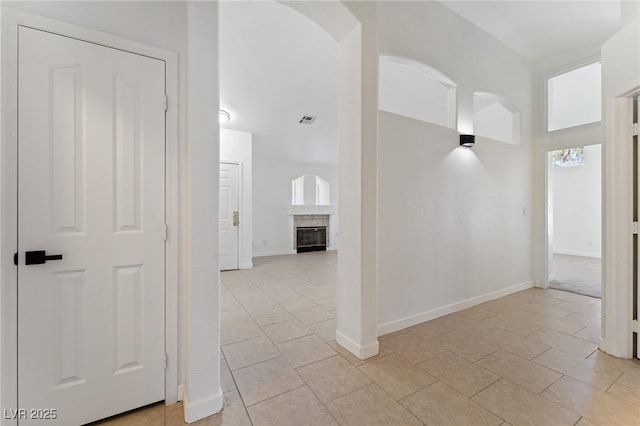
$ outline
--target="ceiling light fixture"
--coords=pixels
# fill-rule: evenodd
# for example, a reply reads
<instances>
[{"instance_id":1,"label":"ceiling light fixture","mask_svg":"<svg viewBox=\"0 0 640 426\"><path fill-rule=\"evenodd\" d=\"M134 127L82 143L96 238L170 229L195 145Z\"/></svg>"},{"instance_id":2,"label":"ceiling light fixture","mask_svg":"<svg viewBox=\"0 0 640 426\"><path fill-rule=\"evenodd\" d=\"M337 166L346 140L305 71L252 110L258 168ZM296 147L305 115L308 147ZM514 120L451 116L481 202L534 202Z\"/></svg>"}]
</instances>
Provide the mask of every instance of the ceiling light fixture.
<instances>
[{"instance_id":1,"label":"ceiling light fixture","mask_svg":"<svg viewBox=\"0 0 640 426\"><path fill-rule=\"evenodd\" d=\"M221 124L226 123L230 121L230 113L224 110L220 109L219 112L219 123Z\"/></svg>"},{"instance_id":2,"label":"ceiling light fixture","mask_svg":"<svg viewBox=\"0 0 640 426\"><path fill-rule=\"evenodd\" d=\"M475 144L475 135L469 134L461 134L460 137L460 146L463 146L469 148L473 147Z\"/></svg>"}]
</instances>

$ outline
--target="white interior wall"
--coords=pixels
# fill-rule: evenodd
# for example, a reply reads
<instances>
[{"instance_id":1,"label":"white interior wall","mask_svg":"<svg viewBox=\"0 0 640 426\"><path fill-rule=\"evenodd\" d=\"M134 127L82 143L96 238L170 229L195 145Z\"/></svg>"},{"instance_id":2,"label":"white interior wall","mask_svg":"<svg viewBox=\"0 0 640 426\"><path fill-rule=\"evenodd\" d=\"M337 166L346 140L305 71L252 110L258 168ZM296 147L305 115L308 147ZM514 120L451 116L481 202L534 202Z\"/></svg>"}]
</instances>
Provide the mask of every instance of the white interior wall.
<instances>
[{"instance_id":1,"label":"white interior wall","mask_svg":"<svg viewBox=\"0 0 640 426\"><path fill-rule=\"evenodd\" d=\"M449 114L449 91L453 88L445 86L442 82L436 80L419 68L381 57L379 73L380 84L379 91L379 109L419 120L444 126L449 126L450 119Z\"/></svg>"},{"instance_id":2,"label":"white interior wall","mask_svg":"<svg viewBox=\"0 0 640 426\"><path fill-rule=\"evenodd\" d=\"M378 330L382 334L445 314L469 305L532 286L531 191L531 121L532 79L530 62L437 2L393 2L379 4L380 35L380 53L417 60L438 69L458 84L458 130L473 124L473 91L483 91L497 94L509 100L521 113L521 144L513 145L484 140L471 149L459 148L458 133L454 130L383 112L379 112L379 195Z\"/></svg>"},{"instance_id":3,"label":"white interior wall","mask_svg":"<svg viewBox=\"0 0 640 426\"><path fill-rule=\"evenodd\" d=\"M337 314L336 342L363 360L379 353L376 308L377 304L378 214L378 65L380 53L378 47L378 2L343 2L360 23L340 43L341 66L340 79L340 195L339 215L341 227L338 257Z\"/></svg>"},{"instance_id":4,"label":"white interior wall","mask_svg":"<svg viewBox=\"0 0 640 426\"><path fill-rule=\"evenodd\" d=\"M289 254L294 252L291 242L292 231L288 216L295 211L299 214L313 214L314 208L318 207L317 214L323 214L327 211L332 211L337 225L338 198L339 190L338 167L334 166L300 163L283 160L253 156L253 257ZM295 206L304 207L304 211L297 208L292 209L291 201L291 194L292 180L304 175L317 175L330 183L331 210L327 210L323 206ZM337 235L337 227L332 225L330 232L331 249L336 249ZM313 202L315 203L315 183L312 189Z\"/></svg>"},{"instance_id":5,"label":"white interior wall","mask_svg":"<svg viewBox=\"0 0 640 426\"><path fill-rule=\"evenodd\" d=\"M550 171L550 184L553 188L553 252L559 254L592 257L601 257L602 222L601 207L601 145L584 146L584 165L571 167L558 168L552 167Z\"/></svg>"},{"instance_id":6,"label":"white interior wall","mask_svg":"<svg viewBox=\"0 0 640 426\"><path fill-rule=\"evenodd\" d=\"M219 184L220 134L218 121L219 107L218 66L218 11L216 2L187 2L187 102L188 158L185 188L187 194L185 263L187 278L184 283L185 307L183 311L184 319L185 365L183 403L185 422L191 423L220 411L224 405L220 377L220 308L219 245L218 241L219 223Z\"/></svg>"},{"instance_id":7,"label":"white interior wall","mask_svg":"<svg viewBox=\"0 0 640 426\"><path fill-rule=\"evenodd\" d=\"M247 269L252 268L252 260L253 208L252 204L253 200L252 191L252 134L248 132L239 131L227 129L220 129L220 161L227 161L241 164L241 193L240 218L239 259L239 265L240 269Z\"/></svg>"},{"instance_id":8,"label":"white interior wall","mask_svg":"<svg viewBox=\"0 0 640 426\"><path fill-rule=\"evenodd\" d=\"M634 93L636 88L640 85L640 74L638 70L640 66L640 36L640 18L638 14L640 6L629 4L627 12L623 16L623 21L627 22L624 28L617 33L603 45L601 50L602 66L602 77L603 97L627 95Z\"/></svg>"}]
</instances>

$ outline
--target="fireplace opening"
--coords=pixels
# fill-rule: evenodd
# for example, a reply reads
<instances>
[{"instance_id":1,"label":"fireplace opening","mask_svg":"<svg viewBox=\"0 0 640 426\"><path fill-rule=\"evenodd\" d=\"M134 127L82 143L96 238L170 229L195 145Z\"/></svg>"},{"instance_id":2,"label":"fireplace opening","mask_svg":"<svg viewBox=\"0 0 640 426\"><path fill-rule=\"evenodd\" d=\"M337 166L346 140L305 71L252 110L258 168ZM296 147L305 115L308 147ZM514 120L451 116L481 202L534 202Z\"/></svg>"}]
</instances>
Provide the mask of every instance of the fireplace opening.
<instances>
[{"instance_id":1,"label":"fireplace opening","mask_svg":"<svg viewBox=\"0 0 640 426\"><path fill-rule=\"evenodd\" d=\"M326 251L326 226L319 226L315 227L296 227L297 235L297 243L296 245L297 253L316 251Z\"/></svg>"}]
</instances>

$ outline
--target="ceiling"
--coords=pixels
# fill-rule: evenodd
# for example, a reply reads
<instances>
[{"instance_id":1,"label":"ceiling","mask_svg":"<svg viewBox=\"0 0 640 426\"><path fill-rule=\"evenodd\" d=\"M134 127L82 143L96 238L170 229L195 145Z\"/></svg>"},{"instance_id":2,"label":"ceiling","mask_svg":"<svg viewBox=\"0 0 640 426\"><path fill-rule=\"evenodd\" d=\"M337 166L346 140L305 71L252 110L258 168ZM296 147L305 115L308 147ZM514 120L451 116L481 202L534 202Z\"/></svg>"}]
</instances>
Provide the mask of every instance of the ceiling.
<instances>
[{"instance_id":1,"label":"ceiling","mask_svg":"<svg viewBox=\"0 0 640 426\"><path fill-rule=\"evenodd\" d=\"M253 132L253 151L255 155L306 163L337 165L339 129L338 113L339 63L339 50L337 42L324 30L300 13L285 5L269 1L250 2L220 2L220 84L221 108L230 112L231 120L223 128ZM312 124L298 124L303 115L318 116Z\"/></svg>"},{"instance_id":2,"label":"ceiling","mask_svg":"<svg viewBox=\"0 0 640 426\"><path fill-rule=\"evenodd\" d=\"M275 158L298 162L337 165L339 130L338 110L339 64L339 46L331 36L314 22L290 7L274 1L225 1L219 3L220 25L220 78L221 108L231 112L231 121L222 127L253 132L253 151L256 156ZM444 5L526 57L533 61L558 52L601 44L621 27L620 1L448 1ZM305 115L318 116L311 126L297 123Z\"/></svg>"},{"instance_id":3,"label":"ceiling","mask_svg":"<svg viewBox=\"0 0 640 426\"><path fill-rule=\"evenodd\" d=\"M621 0L599 1L569 1L565 0L547 1L538 1L441 1L444 5L504 43L530 60L536 60L549 55L563 51L601 44L621 27Z\"/></svg>"}]
</instances>

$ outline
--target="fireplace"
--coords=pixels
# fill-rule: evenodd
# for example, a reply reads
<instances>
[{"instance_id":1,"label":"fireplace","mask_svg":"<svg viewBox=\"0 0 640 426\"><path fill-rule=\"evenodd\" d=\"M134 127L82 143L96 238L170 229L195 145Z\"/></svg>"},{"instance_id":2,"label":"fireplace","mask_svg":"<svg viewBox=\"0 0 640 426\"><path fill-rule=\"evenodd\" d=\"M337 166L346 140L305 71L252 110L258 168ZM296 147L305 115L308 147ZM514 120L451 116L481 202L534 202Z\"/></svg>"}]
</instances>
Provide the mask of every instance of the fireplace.
<instances>
[{"instance_id":1,"label":"fireplace","mask_svg":"<svg viewBox=\"0 0 640 426\"><path fill-rule=\"evenodd\" d=\"M326 226L317 226L315 227L296 227L296 249L297 253L316 251L326 251Z\"/></svg>"},{"instance_id":2,"label":"fireplace","mask_svg":"<svg viewBox=\"0 0 640 426\"><path fill-rule=\"evenodd\" d=\"M292 253L298 253L312 251L323 251L330 250L332 246L331 239L332 232L329 214L290 214L291 237L290 241Z\"/></svg>"}]
</instances>

